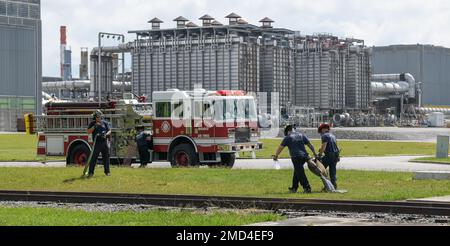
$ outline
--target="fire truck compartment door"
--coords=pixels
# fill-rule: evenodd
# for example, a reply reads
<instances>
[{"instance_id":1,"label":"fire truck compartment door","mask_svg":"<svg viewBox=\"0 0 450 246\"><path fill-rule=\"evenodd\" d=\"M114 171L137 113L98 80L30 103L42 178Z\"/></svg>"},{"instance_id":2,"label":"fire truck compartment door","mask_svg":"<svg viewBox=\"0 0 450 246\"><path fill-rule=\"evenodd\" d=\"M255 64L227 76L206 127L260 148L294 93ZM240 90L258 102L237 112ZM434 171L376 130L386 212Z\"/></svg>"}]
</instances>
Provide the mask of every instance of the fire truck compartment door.
<instances>
[{"instance_id":1,"label":"fire truck compartment door","mask_svg":"<svg viewBox=\"0 0 450 246\"><path fill-rule=\"evenodd\" d=\"M64 136L47 136L46 139L46 145L47 155L64 155Z\"/></svg>"}]
</instances>

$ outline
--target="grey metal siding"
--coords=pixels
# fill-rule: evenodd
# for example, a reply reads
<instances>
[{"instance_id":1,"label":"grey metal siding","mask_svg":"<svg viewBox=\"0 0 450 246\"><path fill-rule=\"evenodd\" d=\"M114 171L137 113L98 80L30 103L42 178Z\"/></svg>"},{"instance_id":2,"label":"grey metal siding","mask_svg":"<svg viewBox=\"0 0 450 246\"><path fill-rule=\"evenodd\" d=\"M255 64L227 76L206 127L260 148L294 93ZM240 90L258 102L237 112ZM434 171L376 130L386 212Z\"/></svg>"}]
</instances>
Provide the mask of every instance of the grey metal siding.
<instances>
[{"instance_id":1,"label":"grey metal siding","mask_svg":"<svg viewBox=\"0 0 450 246\"><path fill-rule=\"evenodd\" d=\"M41 24L40 17L40 0L10 0L8 1L0 0L0 105L0 131L14 131L16 127L16 122L18 118L23 118L23 113L40 113L42 104L41 101L42 96L41 92L42 74Z\"/></svg>"},{"instance_id":2,"label":"grey metal siding","mask_svg":"<svg viewBox=\"0 0 450 246\"><path fill-rule=\"evenodd\" d=\"M450 49L442 47L438 47L429 45L396 45L384 47L374 47L373 51L373 69L374 73L397 73L406 72L410 73L415 77L417 81L423 82L423 103L426 105L450 105Z\"/></svg>"},{"instance_id":3,"label":"grey metal siding","mask_svg":"<svg viewBox=\"0 0 450 246\"><path fill-rule=\"evenodd\" d=\"M2 95L33 96L35 96L36 92L35 84L38 82L36 77L37 71L36 60L38 55L35 48L37 44L36 39L36 31L34 30L11 27L3 26L0 25L0 90Z\"/></svg>"},{"instance_id":4,"label":"grey metal siding","mask_svg":"<svg viewBox=\"0 0 450 246\"><path fill-rule=\"evenodd\" d=\"M196 40L189 43L185 41L181 44L170 42L161 45L160 42L155 42L147 46L135 48L132 52L133 90L136 94L144 94L151 97L153 91L161 91L173 88L185 90L192 90L195 86L210 90L224 89L233 90L239 90L256 89L258 85L257 74L258 72L256 48L252 45L245 44L241 39L234 38L231 43L225 43L225 40L218 40L213 45L211 39L203 40L203 42Z\"/></svg>"}]
</instances>

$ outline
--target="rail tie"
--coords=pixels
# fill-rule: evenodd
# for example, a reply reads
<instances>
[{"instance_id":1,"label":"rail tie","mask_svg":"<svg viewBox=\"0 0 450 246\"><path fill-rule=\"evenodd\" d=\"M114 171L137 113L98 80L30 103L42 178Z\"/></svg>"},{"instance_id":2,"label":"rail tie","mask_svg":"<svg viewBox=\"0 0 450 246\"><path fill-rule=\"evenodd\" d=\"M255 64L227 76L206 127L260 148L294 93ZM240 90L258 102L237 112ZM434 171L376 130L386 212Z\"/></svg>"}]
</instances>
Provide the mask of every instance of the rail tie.
<instances>
[{"instance_id":1,"label":"rail tie","mask_svg":"<svg viewBox=\"0 0 450 246\"><path fill-rule=\"evenodd\" d=\"M239 209L248 209L252 208L268 210L275 210L286 209L306 211L311 210L322 211L326 211L368 213L380 213L413 214L443 216L450 216L450 203L434 202L411 202L407 201L391 202L363 201L330 200L308 199L259 198L255 197L236 197L214 196L174 195L103 193L54 192L26 191L0 191L0 201L17 201L40 202L79 203L133 204L139 204L174 207L195 207L199 208L212 207Z\"/></svg>"}]
</instances>

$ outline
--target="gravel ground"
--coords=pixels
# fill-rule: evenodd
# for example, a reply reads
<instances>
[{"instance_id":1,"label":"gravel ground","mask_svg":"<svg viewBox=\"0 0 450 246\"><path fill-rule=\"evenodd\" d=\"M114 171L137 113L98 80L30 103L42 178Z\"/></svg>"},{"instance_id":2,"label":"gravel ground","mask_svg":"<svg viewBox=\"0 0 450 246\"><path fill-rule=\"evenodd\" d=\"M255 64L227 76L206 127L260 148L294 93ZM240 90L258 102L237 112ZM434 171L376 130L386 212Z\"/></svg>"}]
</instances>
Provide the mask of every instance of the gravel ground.
<instances>
[{"instance_id":1,"label":"gravel ground","mask_svg":"<svg viewBox=\"0 0 450 246\"><path fill-rule=\"evenodd\" d=\"M39 202L24 202L4 201L0 201L0 207L13 208L46 208L59 209L80 210L88 212L102 212L106 213L119 212L125 212L130 211L140 213L140 212L159 211L169 211L178 212L182 211L201 212L205 213L219 211L224 212L228 212L237 211L234 209L222 209L217 207L199 208L189 208L167 207L148 205L115 204L106 204L102 203L92 204L70 203ZM256 213L265 213L273 211L247 209L238 211L246 211Z\"/></svg>"},{"instance_id":2,"label":"gravel ground","mask_svg":"<svg viewBox=\"0 0 450 246\"><path fill-rule=\"evenodd\" d=\"M45 208L62 209L66 209L81 210L89 212L108 212L106 213L115 212L129 211L138 212L143 212L155 210L169 210L174 211L189 210L196 210L194 209L182 209L170 207L164 207L149 205L140 205L118 204L104 204L100 203L96 204L64 203L42 202L20 202L4 201L0 203L0 207L15 208Z\"/></svg>"},{"instance_id":3,"label":"gravel ground","mask_svg":"<svg viewBox=\"0 0 450 246\"><path fill-rule=\"evenodd\" d=\"M363 220L372 223L380 223L390 225L425 225L450 226L450 216L438 216L418 215L396 214L374 213L356 213L334 212L310 211L284 210L280 210L275 212L290 219L302 217L322 216L325 217L353 219ZM205 213L218 211L225 212L231 212L237 210L227 209L222 209L214 207L198 209L196 208L184 208L164 207L148 205L105 204L75 204L63 203L41 202L16 202L2 201L0 203L0 207L15 208L47 208L66 209L81 210L89 212L105 212L105 213L126 211L141 212L145 212L158 210L178 212L182 211L201 212ZM247 210L248 212L259 213L266 213L272 211L258 210Z\"/></svg>"},{"instance_id":4,"label":"gravel ground","mask_svg":"<svg viewBox=\"0 0 450 246\"><path fill-rule=\"evenodd\" d=\"M321 216L337 218L347 218L363 220L372 223L379 223L391 225L427 225L446 226L450 226L450 216L440 216L418 215L398 214L376 213L356 213L334 212L312 211L303 211L283 210L279 210L278 213L289 218L289 219L302 217Z\"/></svg>"}]
</instances>

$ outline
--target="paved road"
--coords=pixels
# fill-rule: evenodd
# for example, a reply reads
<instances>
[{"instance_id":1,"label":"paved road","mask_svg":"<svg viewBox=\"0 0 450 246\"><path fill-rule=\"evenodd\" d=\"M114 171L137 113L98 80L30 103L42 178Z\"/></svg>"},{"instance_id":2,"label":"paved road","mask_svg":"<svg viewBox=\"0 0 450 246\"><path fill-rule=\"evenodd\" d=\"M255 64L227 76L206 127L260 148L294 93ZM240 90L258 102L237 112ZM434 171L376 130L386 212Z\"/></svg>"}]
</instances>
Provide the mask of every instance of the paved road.
<instances>
[{"instance_id":1,"label":"paved road","mask_svg":"<svg viewBox=\"0 0 450 246\"><path fill-rule=\"evenodd\" d=\"M435 142L438 135L450 136L450 128L407 128L385 127L361 127L359 128L333 128L333 133L341 140L347 139L358 140L377 140L375 141L384 140L399 141L418 142ZM316 128L300 128L299 130L312 139L321 139ZM283 131L272 130L270 131L263 131L263 138L274 138Z\"/></svg>"},{"instance_id":2,"label":"paved road","mask_svg":"<svg viewBox=\"0 0 450 246\"><path fill-rule=\"evenodd\" d=\"M337 169L344 170L356 170L379 171L389 171L394 172L399 171L403 172L426 171L450 171L450 165L431 164L413 163L408 162L409 160L419 158L416 156L400 156L396 157L365 157L343 158ZM236 168L247 169L256 169L258 168L265 169L269 168L273 169L273 160L245 160L247 161L240 160L236 167ZM290 160L281 160L280 162L283 169L292 169L292 165Z\"/></svg>"},{"instance_id":3,"label":"paved road","mask_svg":"<svg viewBox=\"0 0 450 246\"><path fill-rule=\"evenodd\" d=\"M410 160L419 157L415 156L399 156L397 157L365 157L343 158L338 167L341 170L356 170L379 171L387 171L394 172L398 171L403 172L426 171L450 171L450 165L413 163L407 162ZM235 167L235 169L274 169L273 162L272 160L237 160ZM50 162L45 164L41 163L0 163L0 167L65 167L65 163L59 162ZM280 161L282 169L292 169L291 161L286 159ZM169 163L155 163L150 166L152 168L170 168Z\"/></svg>"}]
</instances>

